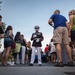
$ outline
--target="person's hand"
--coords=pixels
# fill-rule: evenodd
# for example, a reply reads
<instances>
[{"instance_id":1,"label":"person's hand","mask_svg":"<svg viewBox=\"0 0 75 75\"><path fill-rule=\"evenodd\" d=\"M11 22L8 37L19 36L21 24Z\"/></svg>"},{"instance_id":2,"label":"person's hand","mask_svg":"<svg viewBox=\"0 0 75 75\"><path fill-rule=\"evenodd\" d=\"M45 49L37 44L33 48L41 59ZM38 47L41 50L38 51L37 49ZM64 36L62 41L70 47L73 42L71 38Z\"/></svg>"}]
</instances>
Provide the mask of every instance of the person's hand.
<instances>
[{"instance_id":1,"label":"person's hand","mask_svg":"<svg viewBox=\"0 0 75 75\"><path fill-rule=\"evenodd\" d=\"M39 38L38 39L37 37L36 42L39 42Z\"/></svg>"},{"instance_id":2,"label":"person's hand","mask_svg":"<svg viewBox=\"0 0 75 75\"><path fill-rule=\"evenodd\" d=\"M42 38L38 38L37 37L36 42L41 42L42 40Z\"/></svg>"},{"instance_id":3,"label":"person's hand","mask_svg":"<svg viewBox=\"0 0 75 75\"><path fill-rule=\"evenodd\" d=\"M33 38L36 38L37 36L38 35L33 35Z\"/></svg>"},{"instance_id":4,"label":"person's hand","mask_svg":"<svg viewBox=\"0 0 75 75\"><path fill-rule=\"evenodd\" d=\"M68 36L71 37L71 32L68 32Z\"/></svg>"}]
</instances>

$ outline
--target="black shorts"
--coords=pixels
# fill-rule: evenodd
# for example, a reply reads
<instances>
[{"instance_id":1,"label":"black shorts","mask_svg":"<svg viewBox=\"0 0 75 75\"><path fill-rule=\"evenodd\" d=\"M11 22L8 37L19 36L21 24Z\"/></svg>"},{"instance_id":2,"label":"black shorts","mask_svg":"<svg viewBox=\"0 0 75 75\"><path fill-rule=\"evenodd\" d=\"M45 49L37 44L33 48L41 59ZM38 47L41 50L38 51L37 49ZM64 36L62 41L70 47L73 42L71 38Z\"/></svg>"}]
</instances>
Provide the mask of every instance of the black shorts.
<instances>
[{"instance_id":1,"label":"black shorts","mask_svg":"<svg viewBox=\"0 0 75 75\"><path fill-rule=\"evenodd\" d=\"M56 56L56 52L52 52L51 54L55 54Z\"/></svg>"},{"instance_id":2,"label":"black shorts","mask_svg":"<svg viewBox=\"0 0 75 75\"><path fill-rule=\"evenodd\" d=\"M29 52L26 48L26 52L24 53L28 54Z\"/></svg>"},{"instance_id":3,"label":"black shorts","mask_svg":"<svg viewBox=\"0 0 75 75\"><path fill-rule=\"evenodd\" d=\"M31 55L32 51L32 49L28 50L26 47L26 52L24 53Z\"/></svg>"},{"instance_id":4,"label":"black shorts","mask_svg":"<svg viewBox=\"0 0 75 75\"><path fill-rule=\"evenodd\" d=\"M71 31L71 40L74 41L75 41L75 30L73 31Z\"/></svg>"}]
</instances>

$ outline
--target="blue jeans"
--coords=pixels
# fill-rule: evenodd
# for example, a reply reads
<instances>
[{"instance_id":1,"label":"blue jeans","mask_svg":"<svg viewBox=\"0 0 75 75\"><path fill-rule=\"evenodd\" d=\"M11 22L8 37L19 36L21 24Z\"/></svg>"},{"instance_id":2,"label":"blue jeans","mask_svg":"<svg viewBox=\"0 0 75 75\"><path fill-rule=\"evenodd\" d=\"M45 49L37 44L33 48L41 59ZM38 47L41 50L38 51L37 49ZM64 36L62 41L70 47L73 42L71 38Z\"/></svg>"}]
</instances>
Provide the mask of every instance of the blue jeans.
<instances>
[{"instance_id":1,"label":"blue jeans","mask_svg":"<svg viewBox=\"0 0 75 75\"><path fill-rule=\"evenodd\" d=\"M22 46L20 49L20 52L18 53L19 55L19 60L22 60ZM15 53L13 55L15 60L16 58L17 60L17 53Z\"/></svg>"}]
</instances>

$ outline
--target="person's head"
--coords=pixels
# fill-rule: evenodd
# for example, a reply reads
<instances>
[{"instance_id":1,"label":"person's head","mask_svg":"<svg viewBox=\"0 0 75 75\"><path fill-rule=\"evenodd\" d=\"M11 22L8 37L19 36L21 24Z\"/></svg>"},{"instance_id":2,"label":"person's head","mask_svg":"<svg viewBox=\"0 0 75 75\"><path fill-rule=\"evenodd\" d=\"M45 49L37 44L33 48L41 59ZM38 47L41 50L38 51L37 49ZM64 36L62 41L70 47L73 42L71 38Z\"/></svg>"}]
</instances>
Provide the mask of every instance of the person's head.
<instances>
[{"instance_id":1,"label":"person's head","mask_svg":"<svg viewBox=\"0 0 75 75\"><path fill-rule=\"evenodd\" d=\"M23 36L25 35L21 34L22 37L25 37Z\"/></svg>"},{"instance_id":2,"label":"person's head","mask_svg":"<svg viewBox=\"0 0 75 75\"><path fill-rule=\"evenodd\" d=\"M45 45L48 46L48 44Z\"/></svg>"},{"instance_id":3,"label":"person's head","mask_svg":"<svg viewBox=\"0 0 75 75\"><path fill-rule=\"evenodd\" d=\"M60 14L60 11L58 9L54 11L54 14Z\"/></svg>"},{"instance_id":4,"label":"person's head","mask_svg":"<svg viewBox=\"0 0 75 75\"><path fill-rule=\"evenodd\" d=\"M37 24L34 28L36 32L38 32L40 28Z\"/></svg>"},{"instance_id":5,"label":"person's head","mask_svg":"<svg viewBox=\"0 0 75 75\"><path fill-rule=\"evenodd\" d=\"M9 25L6 29L5 33L6 32L10 30L13 30L12 26Z\"/></svg>"},{"instance_id":6,"label":"person's head","mask_svg":"<svg viewBox=\"0 0 75 75\"><path fill-rule=\"evenodd\" d=\"M51 39L51 42L53 42L53 39Z\"/></svg>"},{"instance_id":7,"label":"person's head","mask_svg":"<svg viewBox=\"0 0 75 75\"><path fill-rule=\"evenodd\" d=\"M19 32L17 32L14 39L15 41L19 38L21 37L21 33Z\"/></svg>"},{"instance_id":8,"label":"person's head","mask_svg":"<svg viewBox=\"0 0 75 75\"><path fill-rule=\"evenodd\" d=\"M31 42L29 40L27 43L27 47L30 48L31 48Z\"/></svg>"},{"instance_id":9,"label":"person's head","mask_svg":"<svg viewBox=\"0 0 75 75\"><path fill-rule=\"evenodd\" d=\"M0 14L0 19L2 19L2 16Z\"/></svg>"},{"instance_id":10,"label":"person's head","mask_svg":"<svg viewBox=\"0 0 75 75\"><path fill-rule=\"evenodd\" d=\"M71 15L75 15L75 10L71 10L68 15L70 16Z\"/></svg>"},{"instance_id":11,"label":"person's head","mask_svg":"<svg viewBox=\"0 0 75 75\"><path fill-rule=\"evenodd\" d=\"M16 35L17 36L19 37L21 34L20 32L17 32Z\"/></svg>"},{"instance_id":12,"label":"person's head","mask_svg":"<svg viewBox=\"0 0 75 75\"><path fill-rule=\"evenodd\" d=\"M22 33L21 38L24 39L24 35Z\"/></svg>"}]
</instances>

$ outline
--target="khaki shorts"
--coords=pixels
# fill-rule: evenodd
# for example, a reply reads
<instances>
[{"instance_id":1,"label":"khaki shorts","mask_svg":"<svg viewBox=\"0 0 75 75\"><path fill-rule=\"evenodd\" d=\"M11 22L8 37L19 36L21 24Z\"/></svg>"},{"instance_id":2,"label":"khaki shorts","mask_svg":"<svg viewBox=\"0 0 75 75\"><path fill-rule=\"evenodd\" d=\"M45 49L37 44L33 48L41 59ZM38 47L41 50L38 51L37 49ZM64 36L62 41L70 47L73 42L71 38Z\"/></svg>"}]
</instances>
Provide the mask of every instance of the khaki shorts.
<instances>
[{"instance_id":1,"label":"khaki shorts","mask_svg":"<svg viewBox=\"0 0 75 75\"><path fill-rule=\"evenodd\" d=\"M69 44L69 42L68 31L66 27L58 27L58 28L54 30L53 35L53 40L54 44L60 43L59 44L65 43L63 44Z\"/></svg>"}]
</instances>

